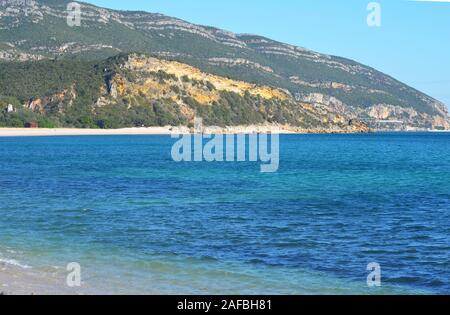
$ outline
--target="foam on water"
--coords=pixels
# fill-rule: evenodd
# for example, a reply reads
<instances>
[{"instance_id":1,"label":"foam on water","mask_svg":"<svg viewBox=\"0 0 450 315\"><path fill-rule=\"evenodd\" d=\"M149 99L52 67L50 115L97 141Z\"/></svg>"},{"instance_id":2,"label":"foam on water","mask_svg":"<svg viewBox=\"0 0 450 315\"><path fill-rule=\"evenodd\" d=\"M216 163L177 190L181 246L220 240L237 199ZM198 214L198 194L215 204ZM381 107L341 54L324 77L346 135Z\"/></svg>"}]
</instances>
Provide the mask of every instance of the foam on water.
<instances>
[{"instance_id":1,"label":"foam on water","mask_svg":"<svg viewBox=\"0 0 450 315\"><path fill-rule=\"evenodd\" d=\"M28 265L22 263L16 260L12 259L10 259L0 258L0 265L3 264L9 265L17 267L24 269L32 269L32 267Z\"/></svg>"}]
</instances>

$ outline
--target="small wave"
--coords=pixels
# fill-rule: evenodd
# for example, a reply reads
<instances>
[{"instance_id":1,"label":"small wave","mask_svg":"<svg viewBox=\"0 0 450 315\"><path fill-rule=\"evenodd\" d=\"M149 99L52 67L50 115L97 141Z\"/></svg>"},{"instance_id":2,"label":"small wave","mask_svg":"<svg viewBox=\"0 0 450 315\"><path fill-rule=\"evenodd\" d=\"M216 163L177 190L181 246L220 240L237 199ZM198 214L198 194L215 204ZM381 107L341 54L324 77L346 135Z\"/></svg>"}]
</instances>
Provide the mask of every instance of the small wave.
<instances>
[{"instance_id":1,"label":"small wave","mask_svg":"<svg viewBox=\"0 0 450 315\"><path fill-rule=\"evenodd\" d=\"M0 264L10 265L22 268L23 269L31 269L32 267L21 263L16 260L12 259L4 259L0 258Z\"/></svg>"}]
</instances>

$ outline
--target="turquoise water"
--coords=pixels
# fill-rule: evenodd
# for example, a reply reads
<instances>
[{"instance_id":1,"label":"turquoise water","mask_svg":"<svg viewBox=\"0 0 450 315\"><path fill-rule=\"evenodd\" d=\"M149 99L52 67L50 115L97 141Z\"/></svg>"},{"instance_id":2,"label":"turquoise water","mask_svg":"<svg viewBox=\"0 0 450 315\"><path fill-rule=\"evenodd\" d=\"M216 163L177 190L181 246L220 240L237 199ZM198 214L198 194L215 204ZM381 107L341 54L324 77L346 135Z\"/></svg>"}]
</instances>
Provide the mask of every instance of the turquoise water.
<instances>
[{"instance_id":1,"label":"turquoise water","mask_svg":"<svg viewBox=\"0 0 450 315\"><path fill-rule=\"evenodd\" d=\"M147 136L0 138L0 263L14 264L31 272L54 270L63 275L68 262L77 262L81 264L83 285L99 293L128 293L233 294L358 293L367 294L390 293L450 293L450 133L411 134L331 135L281 135L279 172L260 174L260 163L247 162L241 163L173 162L170 155L173 140L169 137ZM382 287L375 289L366 287L367 265L372 262L380 263L382 270Z\"/></svg>"}]
</instances>

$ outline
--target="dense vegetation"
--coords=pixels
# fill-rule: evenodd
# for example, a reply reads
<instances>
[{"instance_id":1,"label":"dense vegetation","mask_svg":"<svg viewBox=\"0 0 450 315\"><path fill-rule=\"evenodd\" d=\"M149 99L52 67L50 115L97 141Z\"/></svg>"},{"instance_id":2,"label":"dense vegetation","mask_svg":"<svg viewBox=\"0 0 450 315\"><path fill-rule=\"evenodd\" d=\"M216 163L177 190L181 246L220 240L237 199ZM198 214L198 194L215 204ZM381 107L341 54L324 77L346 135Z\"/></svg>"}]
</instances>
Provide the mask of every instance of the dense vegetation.
<instances>
[{"instance_id":1,"label":"dense vegetation","mask_svg":"<svg viewBox=\"0 0 450 315\"><path fill-rule=\"evenodd\" d=\"M29 122L36 121L40 127L69 127L92 128L116 128L134 126L151 126L187 123L170 103L156 102L147 105L145 100L129 109L125 101L95 109L93 105L101 95L101 90L105 85L105 69L115 67L116 63L122 61L123 55L100 62L91 62L76 60L45 60L37 62L11 63L0 63L0 126L23 127ZM33 110L24 106L36 99L42 99L47 100L42 108ZM65 91L63 97L57 98L53 96ZM8 105L12 105L13 111L8 112Z\"/></svg>"},{"instance_id":2,"label":"dense vegetation","mask_svg":"<svg viewBox=\"0 0 450 315\"><path fill-rule=\"evenodd\" d=\"M212 82L204 80L196 80L187 76L178 77L160 70L142 74L128 70L120 66L127 60L127 55L121 54L102 61L84 61L67 59L59 60L44 60L36 62L28 62L0 63L0 127L23 127L28 123L35 121L42 127L115 128L142 126L191 125L193 117L186 114L181 105L186 106L198 117L202 117L206 124L220 126L254 124L272 122L307 127L317 127L321 125L320 120L302 110L293 100L265 99L260 96L251 95L247 92L242 95L232 92L218 91ZM112 80L118 74L130 83L154 78L160 85L170 87L170 93L163 98L135 91L129 91L122 95L113 97L110 90ZM211 104L200 104L189 92L198 89L217 95L219 99ZM96 104L100 97L105 101L100 105ZM178 102L174 101L173 97L177 98Z\"/></svg>"},{"instance_id":3,"label":"dense vegetation","mask_svg":"<svg viewBox=\"0 0 450 315\"><path fill-rule=\"evenodd\" d=\"M42 127L46 126L51 127L63 126L82 127L94 127L96 123L92 116L91 106L98 98L100 92L99 88L103 83L103 76L99 66L92 62L73 60L44 60L39 62L7 63L0 63L0 124L4 126L22 126L26 123L35 120ZM23 106L36 99L45 99L49 100L42 109L33 111ZM7 113L7 104L13 105L15 111ZM59 93L63 94L59 97L51 97ZM73 93L77 97L72 97Z\"/></svg>"}]
</instances>

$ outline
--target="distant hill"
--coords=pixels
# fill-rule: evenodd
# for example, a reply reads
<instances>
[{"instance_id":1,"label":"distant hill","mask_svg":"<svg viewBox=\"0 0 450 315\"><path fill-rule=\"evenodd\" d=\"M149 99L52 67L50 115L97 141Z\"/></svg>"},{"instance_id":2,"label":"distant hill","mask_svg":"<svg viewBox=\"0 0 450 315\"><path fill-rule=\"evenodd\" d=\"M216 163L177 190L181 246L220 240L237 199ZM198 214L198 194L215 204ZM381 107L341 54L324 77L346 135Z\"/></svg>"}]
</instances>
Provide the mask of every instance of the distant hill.
<instances>
[{"instance_id":1,"label":"distant hill","mask_svg":"<svg viewBox=\"0 0 450 315\"><path fill-rule=\"evenodd\" d=\"M66 22L66 6L69 1L55 0L22 1L0 0L0 59L5 62L22 61L35 61L43 59L74 59L84 60L81 70L89 65L100 64L102 60L123 53L140 52L163 59L173 60L196 67L203 72L263 86L284 90L298 104L308 104L317 110L321 109L353 119L361 119L374 127L379 127L380 121L399 121L399 123L384 128L397 128L450 129L450 121L444 104L374 69L344 58L320 54L303 48L277 42L257 35L237 34L211 27L195 25L172 17L144 12L126 12L99 8L89 4L82 4L82 19L80 27L70 27ZM7 86L0 85L0 96L10 97ZM21 97L35 97L32 95L15 95Z\"/></svg>"}]
</instances>

